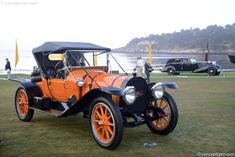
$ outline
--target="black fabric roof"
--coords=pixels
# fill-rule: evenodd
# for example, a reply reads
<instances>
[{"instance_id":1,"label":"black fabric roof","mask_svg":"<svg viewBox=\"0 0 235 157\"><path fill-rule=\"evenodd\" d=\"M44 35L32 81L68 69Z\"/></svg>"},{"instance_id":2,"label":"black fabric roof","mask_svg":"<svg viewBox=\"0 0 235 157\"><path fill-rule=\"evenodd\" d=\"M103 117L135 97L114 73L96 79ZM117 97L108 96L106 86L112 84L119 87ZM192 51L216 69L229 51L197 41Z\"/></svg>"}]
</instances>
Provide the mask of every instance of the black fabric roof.
<instances>
[{"instance_id":1,"label":"black fabric roof","mask_svg":"<svg viewBox=\"0 0 235 157\"><path fill-rule=\"evenodd\" d=\"M32 51L33 53L44 52L62 52L66 50L98 50L111 51L111 49L109 48L104 47L89 43L73 42L47 42L42 45L33 49Z\"/></svg>"}]
</instances>

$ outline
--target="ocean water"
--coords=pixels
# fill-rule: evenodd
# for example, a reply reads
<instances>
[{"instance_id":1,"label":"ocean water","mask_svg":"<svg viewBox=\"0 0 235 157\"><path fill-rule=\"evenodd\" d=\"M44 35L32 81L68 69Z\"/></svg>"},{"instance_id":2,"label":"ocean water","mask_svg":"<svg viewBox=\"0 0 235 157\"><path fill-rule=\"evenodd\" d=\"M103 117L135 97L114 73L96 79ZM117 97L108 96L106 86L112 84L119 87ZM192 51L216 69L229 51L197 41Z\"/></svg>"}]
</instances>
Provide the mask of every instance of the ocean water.
<instances>
[{"instance_id":1,"label":"ocean water","mask_svg":"<svg viewBox=\"0 0 235 157\"><path fill-rule=\"evenodd\" d=\"M0 73L7 73L5 72L5 68L6 60L4 59L8 58L11 64L12 72L15 73L31 73L32 70L34 66L37 66L37 64L31 52L27 52L21 53L19 51L19 60L16 68L15 65L15 52L9 53L0 52L1 56L0 54Z\"/></svg>"},{"instance_id":2,"label":"ocean water","mask_svg":"<svg viewBox=\"0 0 235 157\"><path fill-rule=\"evenodd\" d=\"M200 53L179 53L161 52L153 52L152 57L152 66L156 69L165 65L166 62L171 58L193 58L197 60L198 61L204 61L205 55L206 54ZM235 69L235 64L231 63L228 57L228 54L228 53L222 52L220 53L211 53L210 56L209 60L212 61L214 61L222 67L222 69ZM143 58L144 60L148 59L148 55L147 52L145 53L136 52L132 54L123 52L123 53L120 54L126 54L126 56L127 62L132 66L127 68L132 69L136 64L137 60L137 56L139 56ZM231 53L229 53L230 54L234 54L235 56L235 52Z\"/></svg>"},{"instance_id":3,"label":"ocean water","mask_svg":"<svg viewBox=\"0 0 235 157\"><path fill-rule=\"evenodd\" d=\"M34 58L32 53L28 52L22 53L19 52L19 60L17 65L15 68L15 54L13 54L1 53L0 58L1 62L0 63L0 74L6 74L5 68L6 60L4 59L8 58L11 64L12 72L13 73L22 73L29 74L31 73L34 66L38 66ZM131 62L130 61L125 54L113 54L114 57L118 60L125 70L125 71L129 72L130 67L134 67L133 63ZM121 72L123 71L121 69L112 57L110 55L109 59L111 64L109 65L109 69L112 70L117 70ZM106 63L106 58L102 56L99 56L98 59L98 65L105 65ZM91 62L92 58L92 56L88 56L88 61Z\"/></svg>"},{"instance_id":4,"label":"ocean water","mask_svg":"<svg viewBox=\"0 0 235 157\"><path fill-rule=\"evenodd\" d=\"M5 58L8 58L11 64L12 69L12 73L23 73L30 74L34 66L38 66L31 52L19 52L19 61L17 67L15 67L15 55L13 51L10 55L9 53L0 52L0 61L1 59L0 66L0 74L6 74L5 68L5 64L6 64ZM176 57L182 57L195 58L195 59L200 61L204 60L204 54L200 53L201 54L189 53L164 53L160 52L158 53L153 53L152 56L152 66L156 69L163 66L166 62L168 59ZM132 72L136 65L138 55L139 56L141 56L145 61L148 57L147 52L145 53L131 53L133 54L122 52L124 53L118 53L112 52L113 55L123 68L126 72ZM217 54L212 54L210 55L210 59L211 61L215 61L224 69L235 69L235 64L231 63L228 58L227 53L215 53ZM112 70L117 70L121 72L123 72L122 71L111 56L109 57L110 61L110 64L109 69ZM98 65L105 65L106 61L106 57L98 57ZM87 60L91 60L91 57Z\"/></svg>"}]
</instances>

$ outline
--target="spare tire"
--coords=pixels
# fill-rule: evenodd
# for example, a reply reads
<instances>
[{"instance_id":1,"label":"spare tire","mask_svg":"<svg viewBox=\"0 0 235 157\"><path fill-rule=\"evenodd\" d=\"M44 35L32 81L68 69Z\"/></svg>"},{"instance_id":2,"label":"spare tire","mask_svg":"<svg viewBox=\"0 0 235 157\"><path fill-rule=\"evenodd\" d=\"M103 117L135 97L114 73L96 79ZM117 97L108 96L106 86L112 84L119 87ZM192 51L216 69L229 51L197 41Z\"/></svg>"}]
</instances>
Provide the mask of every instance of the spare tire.
<instances>
[{"instance_id":1,"label":"spare tire","mask_svg":"<svg viewBox=\"0 0 235 157\"><path fill-rule=\"evenodd\" d=\"M41 72L40 74L40 71L34 71L31 73L31 77L36 76L40 76Z\"/></svg>"},{"instance_id":2,"label":"spare tire","mask_svg":"<svg viewBox=\"0 0 235 157\"><path fill-rule=\"evenodd\" d=\"M41 82L42 80L42 79L40 75L38 76L33 76L31 79L31 81L35 83L36 82Z\"/></svg>"}]
</instances>

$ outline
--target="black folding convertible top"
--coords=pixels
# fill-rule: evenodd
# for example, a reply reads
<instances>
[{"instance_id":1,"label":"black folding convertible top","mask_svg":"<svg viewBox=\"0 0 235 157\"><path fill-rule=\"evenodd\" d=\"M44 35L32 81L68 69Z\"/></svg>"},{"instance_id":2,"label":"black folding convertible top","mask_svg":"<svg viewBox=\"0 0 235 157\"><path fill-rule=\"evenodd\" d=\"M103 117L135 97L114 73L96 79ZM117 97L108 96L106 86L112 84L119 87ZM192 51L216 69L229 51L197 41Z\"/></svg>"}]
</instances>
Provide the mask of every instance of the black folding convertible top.
<instances>
[{"instance_id":1,"label":"black folding convertible top","mask_svg":"<svg viewBox=\"0 0 235 157\"><path fill-rule=\"evenodd\" d=\"M33 53L44 52L58 53L62 52L66 50L98 50L111 51L111 49L109 48L104 47L100 46L90 43L74 42L47 42L42 45L33 49L32 51Z\"/></svg>"},{"instance_id":2,"label":"black folding convertible top","mask_svg":"<svg viewBox=\"0 0 235 157\"><path fill-rule=\"evenodd\" d=\"M105 51L107 52L112 50L109 48L104 47L89 43L73 42L46 42L40 46L33 49L32 52L39 67L44 74L47 75L47 71L50 69L53 69L55 65L58 62L54 61L50 61L48 58L49 53L50 54L57 53L63 53L67 50L80 50L79 53L84 53L88 51Z\"/></svg>"}]
</instances>

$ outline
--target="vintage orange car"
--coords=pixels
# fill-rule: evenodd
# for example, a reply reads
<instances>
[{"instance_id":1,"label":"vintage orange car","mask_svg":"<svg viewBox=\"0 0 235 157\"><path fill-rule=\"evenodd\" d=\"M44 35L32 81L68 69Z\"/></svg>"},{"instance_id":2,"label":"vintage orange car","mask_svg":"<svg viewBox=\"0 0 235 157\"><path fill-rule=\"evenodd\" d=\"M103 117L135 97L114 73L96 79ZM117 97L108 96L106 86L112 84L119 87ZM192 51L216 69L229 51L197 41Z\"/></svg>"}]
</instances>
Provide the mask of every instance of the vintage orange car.
<instances>
[{"instance_id":1,"label":"vintage orange car","mask_svg":"<svg viewBox=\"0 0 235 157\"><path fill-rule=\"evenodd\" d=\"M178 118L178 113L176 104L171 95L166 92L166 88L176 89L177 85L172 82L147 83L145 79L141 77L128 76L126 73L122 74L112 74L108 72L109 56L113 57L113 60L119 64L112 54L110 48L102 47L91 43L69 42L47 42L42 45L32 50L34 56L39 67L34 69L29 80L18 78L12 78L11 80L20 82L21 86L16 90L15 99L15 106L17 115L20 120L27 122L33 118L34 110L37 109L58 117L66 117L83 111L83 118L89 118L92 134L97 143L102 147L108 149L114 149L119 145L122 139L124 127L134 127L146 123L150 130L154 133L163 135L168 134L173 131L176 126ZM99 57L101 61L96 61Z\"/></svg>"}]
</instances>

